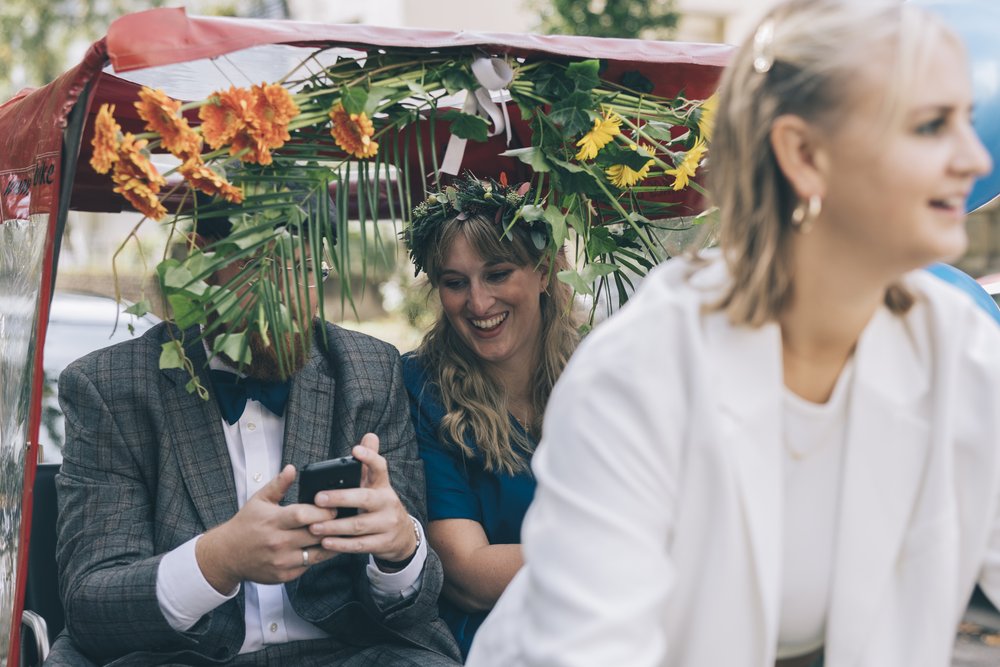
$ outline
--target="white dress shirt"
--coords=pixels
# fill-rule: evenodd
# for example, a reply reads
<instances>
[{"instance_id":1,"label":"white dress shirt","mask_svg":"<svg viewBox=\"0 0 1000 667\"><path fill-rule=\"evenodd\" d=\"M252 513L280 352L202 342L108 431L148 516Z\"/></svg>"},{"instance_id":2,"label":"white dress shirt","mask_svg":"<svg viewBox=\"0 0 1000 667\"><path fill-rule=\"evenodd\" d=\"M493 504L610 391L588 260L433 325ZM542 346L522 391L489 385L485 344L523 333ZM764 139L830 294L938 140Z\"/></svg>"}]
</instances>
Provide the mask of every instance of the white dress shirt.
<instances>
[{"instance_id":1,"label":"white dress shirt","mask_svg":"<svg viewBox=\"0 0 1000 667\"><path fill-rule=\"evenodd\" d=\"M239 508L280 472L285 419L276 415L255 400L249 398L244 412L235 424L222 423L233 471ZM239 586L228 595L219 594L206 580L197 563L195 548L199 535L169 552L161 560L157 575L157 597L160 608L171 627L179 631L187 631L204 615L238 594ZM282 584L259 584L247 581L245 600L246 635L239 653L250 653L271 644L326 637L328 633L298 616L293 609ZM370 555L367 571L375 602L384 607L419 592L426 553L426 543L419 522L415 522L420 533L418 550L410 563L399 572L387 573L378 569ZM211 358L210 368L233 371L216 358Z\"/></svg>"}]
</instances>

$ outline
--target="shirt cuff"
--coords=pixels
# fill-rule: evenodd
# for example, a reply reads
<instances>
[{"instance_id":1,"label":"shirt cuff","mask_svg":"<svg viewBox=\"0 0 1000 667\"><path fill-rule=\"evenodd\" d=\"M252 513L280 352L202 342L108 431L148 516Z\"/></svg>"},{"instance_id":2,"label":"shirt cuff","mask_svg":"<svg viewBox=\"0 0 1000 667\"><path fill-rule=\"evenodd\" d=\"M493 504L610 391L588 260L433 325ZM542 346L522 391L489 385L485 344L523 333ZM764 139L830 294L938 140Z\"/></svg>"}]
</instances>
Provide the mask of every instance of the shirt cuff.
<instances>
[{"instance_id":1,"label":"shirt cuff","mask_svg":"<svg viewBox=\"0 0 1000 667\"><path fill-rule=\"evenodd\" d=\"M157 600L161 611L170 626L179 632L187 631L199 621L203 616L237 595L240 589L239 584L230 595L222 595L206 580L197 562L195 546L201 534L165 554L158 565L156 585Z\"/></svg>"},{"instance_id":2,"label":"shirt cuff","mask_svg":"<svg viewBox=\"0 0 1000 667\"><path fill-rule=\"evenodd\" d=\"M384 608L414 595L419 592L421 587L423 570L427 555L426 539L423 528L419 521L411 517L419 535L419 544L412 560L402 570L392 573L383 572L375 565L374 558L370 555L366 571L371 586L372 596L380 608Z\"/></svg>"}]
</instances>

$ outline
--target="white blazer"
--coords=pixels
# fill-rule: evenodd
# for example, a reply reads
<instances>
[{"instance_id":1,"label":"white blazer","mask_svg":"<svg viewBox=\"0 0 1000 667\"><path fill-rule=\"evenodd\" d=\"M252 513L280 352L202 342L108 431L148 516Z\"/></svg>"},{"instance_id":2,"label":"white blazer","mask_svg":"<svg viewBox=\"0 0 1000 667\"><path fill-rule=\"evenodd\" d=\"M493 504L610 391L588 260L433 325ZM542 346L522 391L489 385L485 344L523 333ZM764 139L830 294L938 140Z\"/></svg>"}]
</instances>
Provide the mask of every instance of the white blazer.
<instances>
[{"instance_id":1,"label":"white blazer","mask_svg":"<svg viewBox=\"0 0 1000 667\"><path fill-rule=\"evenodd\" d=\"M467 663L471 667L773 667L778 633L783 534L782 364L779 328L774 323L757 329L731 326L724 314L702 309L726 278L719 260L688 279L690 265L675 259L649 275L630 304L594 332L577 351L552 395L545 421L545 435L532 464L540 486L522 529L526 562L477 636ZM960 617L977 579L994 601L1000 601L1000 329L961 292L923 271L905 277L918 303L902 318L880 308L865 329L856 348L826 639L826 667L947 667Z\"/></svg>"}]
</instances>

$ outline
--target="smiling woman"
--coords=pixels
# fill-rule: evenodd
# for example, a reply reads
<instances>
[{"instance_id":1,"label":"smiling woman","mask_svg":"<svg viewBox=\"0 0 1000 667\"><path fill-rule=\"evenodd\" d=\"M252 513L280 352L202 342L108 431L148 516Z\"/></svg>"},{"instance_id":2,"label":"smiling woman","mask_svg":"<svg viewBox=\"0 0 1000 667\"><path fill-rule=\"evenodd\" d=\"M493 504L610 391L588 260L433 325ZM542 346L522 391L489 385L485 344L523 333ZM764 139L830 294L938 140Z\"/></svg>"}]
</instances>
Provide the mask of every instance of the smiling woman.
<instances>
[{"instance_id":1,"label":"smiling woman","mask_svg":"<svg viewBox=\"0 0 1000 667\"><path fill-rule=\"evenodd\" d=\"M442 314L417 351L404 357L404 373L428 485L429 540L443 561L446 582L440 611L465 653L477 628L521 564L520 525L535 488L528 465L541 431L541 419L549 394L576 343L576 331L569 313L569 287L555 276L567 267L563 252L555 250L550 228L543 221L524 221L523 211L533 201L529 190L466 176L447 192L432 196L417 208L406 238L414 263L425 272L441 300Z\"/></svg>"}]
</instances>

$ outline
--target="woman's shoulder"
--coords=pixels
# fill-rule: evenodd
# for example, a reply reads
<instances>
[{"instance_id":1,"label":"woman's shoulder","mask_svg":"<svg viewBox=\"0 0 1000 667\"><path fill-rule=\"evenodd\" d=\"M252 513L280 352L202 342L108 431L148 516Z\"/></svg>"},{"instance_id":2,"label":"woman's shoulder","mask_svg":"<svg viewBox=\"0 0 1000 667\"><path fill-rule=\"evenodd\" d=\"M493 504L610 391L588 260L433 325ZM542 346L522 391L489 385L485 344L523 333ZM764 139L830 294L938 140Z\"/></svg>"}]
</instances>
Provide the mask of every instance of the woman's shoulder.
<instances>
[{"instance_id":1,"label":"woman's shoulder","mask_svg":"<svg viewBox=\"0 0 1000 667\"><path fill-rule=\"evenodd\" d=\"M414 391L423 389L427 385L432 384L424 357L416 351L405 352L401 357L403 379L407 389L414 393Z\"/></svg>"}]
</instances>

